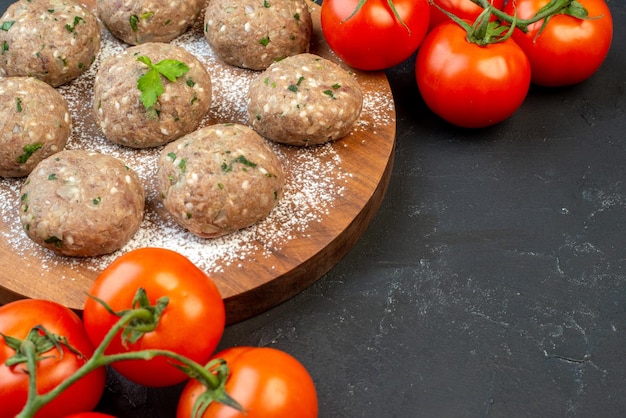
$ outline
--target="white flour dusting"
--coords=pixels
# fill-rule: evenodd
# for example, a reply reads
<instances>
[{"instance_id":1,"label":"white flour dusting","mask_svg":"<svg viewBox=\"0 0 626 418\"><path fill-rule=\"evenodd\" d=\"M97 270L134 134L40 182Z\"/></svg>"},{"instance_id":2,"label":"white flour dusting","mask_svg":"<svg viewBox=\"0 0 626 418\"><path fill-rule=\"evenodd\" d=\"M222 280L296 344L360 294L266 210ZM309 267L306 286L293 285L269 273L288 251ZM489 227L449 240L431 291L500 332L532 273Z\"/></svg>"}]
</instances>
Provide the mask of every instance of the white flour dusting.
<instances>
[{"instance_id":1,"label":"white flour dusting","mask_svg":"<svg viewBox=\"0 0 626 418\"><path fill-rule=\"evenodd\" d=\"M168 248L178 251L207 272L221 272L227 266L235 265L241 267L249 254L271 254L284 248L294 236L307 236L307 230L312 223L323 221L336 198L344 193L346 181L352 176L342 168L341 158L331 144L311 148L291 149L287 159L286 148L277 144L272 144L283 162L287 178L283 198L268 218L251 227L217 239L201 239L187 232L165 216L154 186L156 164L161 148L142 150L126 148L108 142L95 125L91 115L92 88L96 71L103 60L124 50L126 46L114 38L102 28L102 47L97 59L89 70L75 81L58 89L68 101L73 120L73 132L66 148L73 149L79 148L95 150L120 158L136 171L144 183L147 193L145 218L140 229L130 242L117 252L106 256L83 259L68 259L43 250L26 236L21 228L18 213L19 192L24 179L0 179L0 207L5 225L4 240L18 255L33 253L41 254L42 269L53 269L60 263L71 266L82 266L98 272L121 254L134 249L148 246ZM246 123L246 99L247 87L257 73L228 66L216 58L202 35L201 24L172 42L185 48L207 66L213 85L212 106L203 124L223 122L235 122ZM393 100L388 93L366 92L363 113L355 129L375 132L377 127L393 122L388 115L393 108Z\"/></svg>"}]
</instances>

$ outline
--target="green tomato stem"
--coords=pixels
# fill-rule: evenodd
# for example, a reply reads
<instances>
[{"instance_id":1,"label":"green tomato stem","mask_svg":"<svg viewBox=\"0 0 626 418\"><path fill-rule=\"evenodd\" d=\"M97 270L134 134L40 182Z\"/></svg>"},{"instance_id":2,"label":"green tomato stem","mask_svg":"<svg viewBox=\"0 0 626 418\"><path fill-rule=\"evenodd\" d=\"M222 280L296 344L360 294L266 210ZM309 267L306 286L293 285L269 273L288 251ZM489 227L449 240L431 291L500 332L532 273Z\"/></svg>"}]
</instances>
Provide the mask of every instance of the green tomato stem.
<instances>
[{"instance_id":1,"label":"green tomato stem","mask_svg":"<svg viewBox=\"0 0 626 418\"><path fill-rule=\"evenodd\" d=\"M534 23L565 11L572 3L576 2L576 0L551 0L533 16L528 19L520 19L510 15L492 6L489 0L470 0L474 3L486 9L486 8L491 7L493 15L502 22L505 22L513 24L524 32L528 32L528 26Z\"/></svg>"}]
</instances>

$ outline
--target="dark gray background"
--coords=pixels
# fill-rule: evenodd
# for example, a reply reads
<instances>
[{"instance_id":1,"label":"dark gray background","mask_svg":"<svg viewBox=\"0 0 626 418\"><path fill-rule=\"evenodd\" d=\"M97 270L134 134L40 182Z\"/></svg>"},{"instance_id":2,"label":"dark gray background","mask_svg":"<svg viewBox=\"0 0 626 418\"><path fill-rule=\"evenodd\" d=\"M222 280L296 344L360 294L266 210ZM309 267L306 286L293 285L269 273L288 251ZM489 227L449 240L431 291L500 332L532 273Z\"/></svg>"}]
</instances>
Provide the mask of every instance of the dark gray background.
<instances>
[{"instance_id":1,"label":"dark gray background","mask_svg":"<svg viewBox=\"0 0 626 418\"><path fill-rule=\"evenodd\" d=\"M624 96L626 85L626 4L613 0L609 3L615 23L614 43L604 65L591 79L577 86L554 89L532 88L522 107L512 118L490 129L468 131L454 128L432 115L421 100L414 79L413 59L387 72L397 105L397 146L392 178L383 205L361 241L339 264L307 290L269 312L226 329L221 348L237 345L271 346L291 353L308 368L318 387L321 417L618 417L626 414L626 113ZM99 409L121 417L173 417L180 387L149 391L120 381L113 376Z\"/></svg>"}]
</instances>

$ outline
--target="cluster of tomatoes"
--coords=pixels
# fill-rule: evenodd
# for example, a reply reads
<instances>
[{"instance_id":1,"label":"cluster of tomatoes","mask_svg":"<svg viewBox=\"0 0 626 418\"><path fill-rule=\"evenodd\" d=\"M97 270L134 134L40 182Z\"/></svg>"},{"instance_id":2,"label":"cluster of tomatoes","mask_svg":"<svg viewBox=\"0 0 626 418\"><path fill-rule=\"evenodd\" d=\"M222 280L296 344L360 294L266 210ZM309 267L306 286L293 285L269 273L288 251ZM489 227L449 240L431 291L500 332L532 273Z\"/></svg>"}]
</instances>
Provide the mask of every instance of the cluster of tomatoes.
<instances>
[{"instance_id":1,"label":"cluster of tomatoes","mask_svg":"<svg viewBox=\"0 0 626 418\"><path fill-rule=\"evenodd\" d=\"M613 24L610 11L604 0L324 0L321 9L321 21L323 33L331 49L348 65L365 71L387 69L405 61L417 51L415 69L418 89L425 103L433 112L454 125L469 128L480 128L496 124L510 117L522 104L532 83L546 87L573 85L585 80L598 70L607 55L613 37Z\"/></svg>"},{"instance_id":2,"label":"cluster of tomatoes","mask_svg":"<svg viewBox=\"0 0 626 418\"><path fill-rule=\"evenodd\" d=\"M305 367L292 356L278 349L265 347L232 347L215 354L225 326L225 308L219 290L206 274L185 257L174 251L157 248L142 248L122 255L110 264L96 279L86 299L82 317L62 305L47 300L25 299L0 306L0 418L28 417L63 418L95 418L109 416L94 412L105 388L106 366L110 366L130 381L152 387L162 387L187 382L179 398L177 417L286 417L315 418L319 411L314 382Z\"/></svg>"}]
</instances>

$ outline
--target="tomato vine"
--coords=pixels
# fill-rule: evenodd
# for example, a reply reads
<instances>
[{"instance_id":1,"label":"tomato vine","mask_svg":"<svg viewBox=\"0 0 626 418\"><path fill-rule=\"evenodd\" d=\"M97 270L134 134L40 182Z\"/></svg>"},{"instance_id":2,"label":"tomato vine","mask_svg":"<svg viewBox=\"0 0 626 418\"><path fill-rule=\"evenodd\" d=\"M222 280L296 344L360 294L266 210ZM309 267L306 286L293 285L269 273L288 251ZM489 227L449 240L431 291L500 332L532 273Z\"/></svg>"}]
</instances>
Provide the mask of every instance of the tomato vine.
<instances>
[{"instance_id":1,"label":"tomato vine","mask_svg":"<svg viewBox=\"0 0 626 418\"><path fill-rule=\"evenodd\" d=\"M229 374L228 364L218 361L212 361L205 367L190 359L173 351L158 349L149 349L111 354L105 354L106 348L120 332L130 339L136 339L155 328L161 314L165 309L168 303L166 299L160 299L156 306L146 306L145 292L139 288L136 299L141 302L137 307L121 312L114 312L120 318L110 329L92 355L79 369L53 389L43 394L37 393L37 363L47 351L56 347L62 355L65 349L75 351L65 338L50 333L38 326L33 328L22 342L3 335L6 343L17 352L9 363L14 364L25 363L29 376L29 390L26 404L16 418L32 418L43 407L56 398L76 382L95 370L120 361L135 360L148 360L161 356L173 360L178 368L191 378L196 380L204 386L211 401L221 402L242 412L242 407L223 389Z\"/></svg>"},{"instance_id":2,"label":"tomato vine","mask_svg":"<svg viewBox=\"0 0 626 418\"><path fill-rule=\"evenodd\" d=\"M466 30L467 34L467 41L483 46L494 43L501 42L511 37L515 27L526 33L530 25L543 20L542 26L537 35L539 36L552 17L558 15L568 15L580 19L589 19L598 17L590 17L584 6L578 0L551 0L531 17L526 19L519 18L516 13L511 15L493 6L489 0L470 0L474 3L483 8L483 11L471 25L438 5L433 0L429 0L430 4L434 6ZM496 16L497 21L492 21L491 16Z\"/></svg>"}]
</instances>

